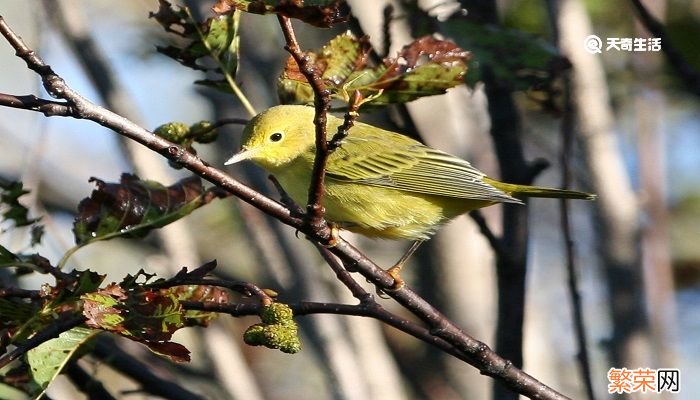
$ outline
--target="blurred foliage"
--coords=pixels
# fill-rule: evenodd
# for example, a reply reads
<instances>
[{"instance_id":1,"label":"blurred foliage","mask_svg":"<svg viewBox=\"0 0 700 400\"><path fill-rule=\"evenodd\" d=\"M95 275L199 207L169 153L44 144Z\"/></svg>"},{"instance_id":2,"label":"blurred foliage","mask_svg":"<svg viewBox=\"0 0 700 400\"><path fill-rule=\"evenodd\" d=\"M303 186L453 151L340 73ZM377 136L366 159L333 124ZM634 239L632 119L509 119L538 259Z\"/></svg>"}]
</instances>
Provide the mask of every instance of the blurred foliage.
<instances>
[{"instance_id":1,"label":"blurred foliage","mask_svg":"<svg viewBox=\"0 0 700 400\"><path fill-rule=\"evenodd\" d=\"M431 15L413 3L404 3L405 12L410 15L412 33L417 36L438 32L453 40L461 47L469 50L473 55L473 61L470 66L470 72L465 78L465 82L472 87L478 82L483 80L486 72L493 78L489 81L507 90L527 92L532 100L537 100L544 110L556 111L556 99L560 92L557 86L559 77L572 66L566 57L561 56L555 47L541 38L521 30L485 23L474 18L467 13L457 12L439 19Z\"/></svg>"},{"instance_id":2,"label":"blurred foliage","mask_svg":"<svg viewBox=\"0 0 700 400\"><path fill-rule=\"evenodd\" d=\"M696 71L700 71L700 52L698 52L698 38L700 38L700 1L694 0L695 6L689 11L686 5L675 6L674 3L680 3L680 1L676 1L669 1L668 12L665 24L667 32L672 42L676 48Z\"/></svg>"},{"instance_id":3,"label":"blurred foliage","mask_svg":"<svg viewBox=\"0 0 700 400\"><path fill-rule=\"evenodd\" d=\"M0 212L2 219L0 222L11 221L15 227L31 227L30 246L34 246L40 242L44 232L44 226L38 223L41 218L30 218L28 208L21 204L19 199L30 192L24 189L22 182L15 181L13 182L0 182Z\"/></svg>"},{"instance_id":4,"label":"blurred foliage","mask_svg":"<svg viewBox=\"0 0 700 400\"><path fill-rule=\"evenodd\" d=\"M536 35L541 38L547 38L551 34L548 22L547 10L544 6L538 7L533 7L531 1L519 0L508 2L502 9L502 21L503 25L509 28L519 30L531 34Z\"/></svg>"}]
</instances>

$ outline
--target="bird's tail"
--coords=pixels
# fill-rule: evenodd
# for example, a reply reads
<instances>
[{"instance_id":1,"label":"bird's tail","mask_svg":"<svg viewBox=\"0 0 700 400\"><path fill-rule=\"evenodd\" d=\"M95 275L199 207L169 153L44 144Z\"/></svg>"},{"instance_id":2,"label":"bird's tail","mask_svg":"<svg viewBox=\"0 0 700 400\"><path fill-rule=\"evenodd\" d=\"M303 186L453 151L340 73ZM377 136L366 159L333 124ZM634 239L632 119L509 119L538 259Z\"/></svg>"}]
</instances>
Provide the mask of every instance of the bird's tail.
<instances>
[{"instance_id":1,"label":"bird's tail","mask_svg":"<svg viewBox=\"0 0 700 400\"><path fill-rule=\"evenodd\" d=\"M597 196L594 194L583 192L570 190L546 188L534 186L504 183L486 178L484 180L488 179L487 183L508 194L516 198L523 197L557 198L591 200L595 200Z\"/></svg>"}]
</instances>

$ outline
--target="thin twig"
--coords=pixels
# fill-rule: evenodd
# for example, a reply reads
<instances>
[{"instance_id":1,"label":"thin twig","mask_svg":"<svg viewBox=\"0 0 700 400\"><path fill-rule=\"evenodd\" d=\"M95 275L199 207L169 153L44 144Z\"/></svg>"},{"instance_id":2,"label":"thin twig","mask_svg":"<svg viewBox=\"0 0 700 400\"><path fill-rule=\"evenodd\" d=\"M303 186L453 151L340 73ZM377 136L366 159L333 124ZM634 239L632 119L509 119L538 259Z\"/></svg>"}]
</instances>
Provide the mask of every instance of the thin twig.
<instances>
[{"instance_id":1,"label":"thin twig","mask_svg":"<svg viewBox=\"0 0 700 400\"><path fill-rule=\"evenodd\" d=\"M330 107L330 92L327 88L318 70L309 56L302 51L296 38L290 19L278 13L278 19L287 44L285 48L291 55L299 67L300 72L304 75L314 92L314 98L315 114L314 121L316 137L316 153L313 166L311 183L309 188L307 210L308 224L319 233L323 232L324 236L329 229L324 219L323 198L325 187L324 183L326 164L329 152L327 138L327 113Z\"/></svg>"},{"instance_id":2,"label":"thin twig","mask_svg":"<svg viewBox=\"0 0 700 400\"><path fill-rule=\"evenodd\" d=\"M445 340L435 335L429 330L411 321L401 318L390 312L374 301L368 301L355 305L318 302L303 302L287 304L296 316L300 316L316 314L331 314L368 317L376 319L416 338L432 345L464 361L471 363L470 355L461 351ZM245 303L227 304L208 302L180 301L183 308L190 310L224 313L235 317L259 315L262 310L262 305L253 303Z\"/></svg>"},{"instance_id":3,"label":"thin twig","mask_svg":"<svg viewBox=\"0 0 700 400\"><path fill-rule=\"evenodd\" d=\"M221 287L237 292L245 296L254 296L261 300L261 304L271 304L273 300L263 289L256 285L248 282L223 280L222 279L204 278L178 277L177 276L161 282L157 282L145 285L145 287L156 289L166 288L189 285L197 285Z\"/></svg>"},{"instance_id":4,"label":"thin twig","mask_svg":"<svg viewBox=\"0 0 700 400\"><path fill-rule=\"evenodd\" d=\"M568 289L572 303L573 317L576 339L579 347L577 356L585 389L589 400L595 400L591 372L591 367L588 356L588 350L581 298L578 281L578 270L576 262L575 242L574 242L570 224L569 202L565 199L560 199L561 230L563 237L566 262ZM570 97L571 81L567 74L564 81L565 100L564 113L561 126L562 146L560 160L562 171L562 182L561 187L566 190L570 185L571 177L569 160L572 154L574 110Z\"/></svg>"},{"instance_id":5,"label":"thin twig","mask_svg":"<svg viewBox=\"0 0 700 400\"><path fill-rule=\"evenodd\" d=\"M235 125L246 125L249 121L249 119L241 118L222 118L212 123L207 130L203 130L202 133L209 132L209 131L223 126L232 124Z\"/></svg>"},{"instance_id":6,"label":"thin twig","mask_svg":"<svg viewBox=\"0 0 700 400\"><path fill-rule=\"evenodd\" d=\"M344 122L339 126L337 131L328 143L328 152L331 153L341 146L342 142L347 136L354 123L354 122L358 115L358 110L362 103L362 95L359 90L355 90L352 97L347 111L344 116Z\"/></svg>"},{"instance_id":7,"label":"thin twig","mask_svg":"<svg viewBox=\"0 0 700 400\"><path fill-rule=\"evenodd\" d=\"M343 267L328 249L317 243L314 243L317 249L326 262L334 272L341 283L343 283L350 291L354 297L363 303L368 302L374 302L372 294L368 292L360 285L355 280L351 275L347 269Z\"/></svg>"},{"instance_id":8,"label":"thin twig","mask_svg":"<svg viewBox=\"0 0 700 400\"><path fill-rule=\"evenodd\" d=\"M47 116L64 116L71 115L73 111L67 103L42 99L32 95L17 96L3 93L0 93L0 105L8 107L37 111Z\"/></svg>"},{"instance_id":9,"label":"thin twig","mask_svg":"<svg viewBox=\"0 0 700 400\"><path fill-rule=\"evenodd\" d=\"M643 26L655 37L661 39L661 48L671 66L685 83L683 86L696 95L700 96L700 75L677 49L670 40L664 26L646 9L641 0L630 0L639 15L639 19Z\"/></svg>"},{"instance_id":10,"label":"thin twig","mask_svg":"<svg viewBox=\"0 0 700 400\"><path fill-rule=\"evenodd\" d=\"M294 201L291 197L284 189L280 183L273 175L269 175L268 178L271 182L280 195L280 201L288 208L289 208L293 215L295 214L299 216L302 216L304 212L303 208Z\"/></svg>"},{"instance_id":11,"label":"thin twig","mask_svg":"<svg viewBox=\"0 0 700 400\"><path fill-rule=\"evenodd\" d=\"M582 379L588 399L595 400L595 392L593 387L586 335L586 331L578 282L575 247L570 224L569 202L565 199L560 200L560 220L564 243L564 249L566 256L569 294L571 299L576 340L578 345L578 360ZM571 186L571 167L570 162L573 151L576 113L572 97L572 82L570 72L565 72L562 78L563 94L563 112L560 131L562 140L559 162L562 172L561 188L566 189ZM559 13L559 3L554 0L547 0L546 2L552 35L552 41L555 46L559 47L560 38L558 21Z\"/></svg>"},{"instance_id":12,"label":"thin twig","mask_svg":"<svg viewBox=\"0 0 700 400\"><path fill-rule=\"evenodd\" d=\"M469 211L469 215L478 226L482 235L486 238L489 243L491 247L497 255L502 253L504 251L503 246L499 237L495 235L488 225L486 220L483 215L479 210L474 210L470 212Z\"/></svg>"}]
</instances>

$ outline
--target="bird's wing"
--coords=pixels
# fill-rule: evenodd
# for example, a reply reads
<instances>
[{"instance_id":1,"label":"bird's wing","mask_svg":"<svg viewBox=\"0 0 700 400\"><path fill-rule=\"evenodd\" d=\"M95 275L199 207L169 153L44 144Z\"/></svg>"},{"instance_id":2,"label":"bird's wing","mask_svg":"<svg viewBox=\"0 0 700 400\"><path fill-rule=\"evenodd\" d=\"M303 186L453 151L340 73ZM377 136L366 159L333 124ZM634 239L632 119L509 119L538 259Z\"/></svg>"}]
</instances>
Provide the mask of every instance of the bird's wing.
<instances>
[{"instance_id":1,"label":"bird's wing","mask_svg":"<svg viewBox=\"0 0 700 400\"><path fill-rule=\"evenodd\" d=\"M327 169L327 176L338 181L352 182L375 186L387 187L410 192L468 199L504 202L520 202L505 193L482 181L484 174L466 161L441 151L430 148L402 135L387 131L374 132L377 128L368 129L364 126L356 126L342 144L330 157ZM362 134L355 134L357 128L363 129ZM392 136L389 141L387 134Z\"/></svg>"}]
</instances>

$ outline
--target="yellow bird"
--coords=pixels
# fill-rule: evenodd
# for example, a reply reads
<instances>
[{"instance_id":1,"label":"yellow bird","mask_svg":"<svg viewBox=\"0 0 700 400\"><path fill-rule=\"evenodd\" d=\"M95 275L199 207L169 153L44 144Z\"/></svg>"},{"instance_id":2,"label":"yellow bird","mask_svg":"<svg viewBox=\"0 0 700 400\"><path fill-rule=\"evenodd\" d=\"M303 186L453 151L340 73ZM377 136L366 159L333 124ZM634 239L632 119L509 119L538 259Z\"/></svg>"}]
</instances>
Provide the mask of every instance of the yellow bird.
<instances>
[{"instance_id":1,"label":"yellow bird","mask_svg":"<svg viewBox=\"0 0 700 400\"><path fill-rule=\"evenodd\" d=\"M391 271L396 279L403 263L418 246L420 242L427 239L443 224L453 218L469 211L498 203L511 203L522 204L518 197L543 197L593 200L595 195L582 192L504 183L490 178L463 159L429 147L406 136L356 121L339 147L329 155L326 170L324 203L326 219L341 228L371 237L393 239L409 239L417 241ZM249 159L274 175L291 197L300 205L306 205L315 154L314 108L300 105L282 105L268 109L252 119L244 129L242 149L227 161L226 165ZM327 130L331 136L344 121L328 114Z\"/></svg>"}]
</instances>

